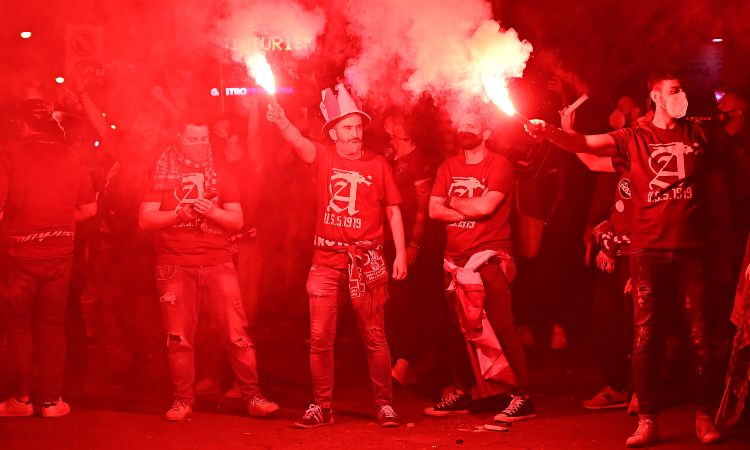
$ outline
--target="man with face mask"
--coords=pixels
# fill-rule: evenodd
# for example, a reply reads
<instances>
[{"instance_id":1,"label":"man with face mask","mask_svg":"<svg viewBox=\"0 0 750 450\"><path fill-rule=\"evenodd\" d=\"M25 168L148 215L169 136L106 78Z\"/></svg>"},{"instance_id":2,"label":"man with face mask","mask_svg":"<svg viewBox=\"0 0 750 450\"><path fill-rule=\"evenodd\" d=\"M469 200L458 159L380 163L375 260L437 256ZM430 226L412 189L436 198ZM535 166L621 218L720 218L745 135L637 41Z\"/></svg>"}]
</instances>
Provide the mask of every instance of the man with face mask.
<instances>
[{"instance_id":1,"label":"man with face mask","mask_svg":"<svg viewBox=\"0 0 750 450\"><path fill-rule=\"evenodd\" d=\"M352 304L366 348L370 377L374 388L377 422L384 427L399 426L400 420L392 408L391 359L384 329L384 310L388 277L383 252L383 217L387 216L396 251L392 277L397 280L405 279L407 266L403 224L399 207L401 197L390 167L384 158L365 149L362 144L363 128L370 123L370 117L362 111L343 84L336 85L337 95L330 89L324 90L320 107L326 121L323 130L333 142L333 146L316 143L302 136L300 132L286 117L283 109L275 103L268 106L267 119L276 124L284 139L291 144L302 161L315 167L317 175L318 204L313 260L307 283L309 298L311 337L310 354L314 401L295 425L303 429L333 424L332 398L334 363L333 347L342 298L348 297Z\"/></svg>"},{"instance_id":2,"label":"man with face mask","mask_svg":"<svg viewBox=\"0 0 750 450\"><path fill-rule=\"evenodd\" d=\"M515 388L510 396L505 395L499 407L502 411L494 417L498 422L517 422L535 417L535 407L527 394L528 372L524 352L513 323L510 285L515 273L512 251L510 221L513 174L512 166L505 157L489 151L485 144L491 133L480 113L466 113L458 125L457 142L463 153L447 158L439 168L429 202L429 214L431 218L445 222L447 239L444 253L449 304L448 308L453 318L451 345L448 363L454 372L456 387L445 392L440 402L424 411L427 415L440 416L469 413L471 399L470 390L478 382L468 360L464 340L472 346L478 345L470 334L466 314L456 313L460 310L466 311L470 298L462 293L462 271L478 274L484 293L483 298L476 298L478 311L483 311L515 378ZM485 324L481 323L478 328L485 334ZM450 289L456 284L460 285L454 290Z\"/></svg>"},{"instance_id":3,"label":"man with face mask","mask_svg":"<svg viewBox=\"0 0 750 450\"><path fill-rule=\"evenodd\" d=\"M691 378L696 407L696 434L703 443L718 442L721 438L712 421L711 411L714 401L712 394L716 381L712 376L712 358L706 323L704 251L706 245L708 184L706 180L712 156L703 131L699 125L683 119L687 111L687 98L678 78L670 72L653 72L649 78L650 99L656 104L652 121L634 128L624 128L607 134L584 135L562 130L535 119L526 129L530 134L544 137L565 150L622 159L631 172L633 219L631 239L631 276L634 301L634 343L632 361L635 389L639 403L639 422L635 433L627 439L626 446L637 447L652 445L659 439L657 419L659 413L658 390L660 355L664 328L671 317L668 312L670 300L676 297L683 316L692 358Z\"/></svg>"},{"instance_id":4,"label":"man with face mask","mask_svg":"<svg viewBox=\"0 0 750 450\"><path fill-rule=\"evenodd\" d=\"M232 176L215 164L211 152L208 127L201 119L189 118L182 121L176 144L168 148L161 156L155 170L153 187L140 207L139 224L142 229L156 232L156 274L167 344L167 358L174 388L174 403L164 417L170 421L182 421L191 414L195 395L194 343L199 311L204 310L218 331L235 375L235 379L251 416L267 416L280 408L263 396L259 387L254 344L247 333L247 324L236 273L228 247L229 232L241 229L243 221L238 188Z\"/></svg>"}]
</instances>

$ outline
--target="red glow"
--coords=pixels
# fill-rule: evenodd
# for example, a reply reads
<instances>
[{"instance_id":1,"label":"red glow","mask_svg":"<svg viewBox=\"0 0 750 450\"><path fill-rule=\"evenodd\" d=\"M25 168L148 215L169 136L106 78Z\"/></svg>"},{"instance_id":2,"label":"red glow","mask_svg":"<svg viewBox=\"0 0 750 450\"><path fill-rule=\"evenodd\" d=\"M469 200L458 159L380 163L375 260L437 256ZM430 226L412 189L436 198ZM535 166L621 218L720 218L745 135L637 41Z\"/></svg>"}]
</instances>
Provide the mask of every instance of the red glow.
<instances>
[{"instance_id":1,"label":"red glow","mask_svg":"<svg viewBox=\"0 0 750 450\"><path fill-rule=\"evenodd\" d=\"M29 31L23 31L20 33L20 37L23 39L29 39L32 35L33 34Z\"/></svg>"},{"instance_id":2,"label":"red glow","mask_svg":"<svg viewBox=\"0 0 750 450\"><path fill-rule=\"evenodd\" d=\"M58 84L63 84L65 81L64 77L59 76L55 78L55 82Z\"/></svg>"}]
</instances>

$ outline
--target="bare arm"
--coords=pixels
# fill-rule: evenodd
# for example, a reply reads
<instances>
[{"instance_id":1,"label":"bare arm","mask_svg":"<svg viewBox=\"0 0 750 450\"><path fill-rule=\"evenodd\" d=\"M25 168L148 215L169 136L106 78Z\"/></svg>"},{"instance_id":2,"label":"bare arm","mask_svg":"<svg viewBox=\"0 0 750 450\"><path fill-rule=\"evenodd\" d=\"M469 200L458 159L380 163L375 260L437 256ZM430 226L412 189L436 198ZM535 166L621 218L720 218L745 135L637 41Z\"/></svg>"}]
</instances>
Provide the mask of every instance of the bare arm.
<instances>
[{"instance_id":1,"label":"bare arm","mask_svg":"<svg viewBox=\"0 0 750 450\"><path fill-rule=\"evenodd\" d=\"M466 198L460 197L451 197L449 200L449 206L469 218L475 219L484 217L492 214L505 197L505 194L495 191L490 191L479 197Z\"/></svg>"},{"instance_id":2,"label":"bare arm","mask_svg":"<svg viewBox=\"0 0 750 450\"><path fill-rule=\"evenodd\" d=\"M568 151L576 153L585 153L608 157L615 156L616 152L616 144L614 138L608 134L584 135L571 130L565 131L555 126L548 124L541 120L532 120L526 126L526 130L533 136L539 136L544 138L561 148Z\"/></svg>"},{"instance_id":3,"label":"bare arm","mask_svg":"<svg viewBox=\"0 0 750 450\"><path fill-rule=\"evenodd\" d=\"M404 231L403 226L403 222L400 210L398 206L387 206L385 209L391 230L396 251L396 257L393 266L393 278L396 280L400 280L406 278L407 268Z\"/></svg>"},{"instance_id":4,"label":"bare arm","mask_svg":"<svg viewBox=\"0 0 750 450\"><path fill-rule=\"evenodd\" d=\"M76 206L75 215L75 221L78 222L86 220L96 215L97 209L97 202L82 204Z\"/></svg>"},{"instance_id":5,"label":"bare arm","mask_svg":"<svg viewBox=\"0 0 750 450\"><path fill-rule=\"evenodd\" d=\"M194 205L195 211L211 220L227 230L237 231L241 229L243 225L243 215L240 203L236 202L228 203L224 203L219 208L212 200L201 198Z\"/></svg>"},{"instance_id":6,"label":"bare arm","mask_svg":"<svg viewBox=\"0 0 750 450\"><path fill-rule=\"evenodd\" d=\"M441 221L451 223L459 222L466 219L465 215L451 208L445 206L445 199L442 197L430 196L429 203L429 214L430 218Z\"/></svg>"},{"instance_id":7,"label":"bare arm","mask_svg":"<svg viewBox=\"0 0 750 450\"><path fill-rule=\"evenodd\" d=\"M144 230L155 230L175 225L180 221L180 219L177 212L173 210L165 211L160 211L161 202L144 202L140 204L138 220L140 228Z\"/></svg>"},{"instance_id":8,"label":"bare arm","mask_svg":"<svg viewBox=\"0 0 750 450\"><path fill-rule=\"evenodd\" d=\"M296 153L301 160L307 164L313 164L316 154L316 146L312 141L304 137L300 132L289 120L285 115L284 110L277 104L269 104L266 116L268 121L276 124L283 137L288 143L292 145Z\"/></svg>"}]
</instances>

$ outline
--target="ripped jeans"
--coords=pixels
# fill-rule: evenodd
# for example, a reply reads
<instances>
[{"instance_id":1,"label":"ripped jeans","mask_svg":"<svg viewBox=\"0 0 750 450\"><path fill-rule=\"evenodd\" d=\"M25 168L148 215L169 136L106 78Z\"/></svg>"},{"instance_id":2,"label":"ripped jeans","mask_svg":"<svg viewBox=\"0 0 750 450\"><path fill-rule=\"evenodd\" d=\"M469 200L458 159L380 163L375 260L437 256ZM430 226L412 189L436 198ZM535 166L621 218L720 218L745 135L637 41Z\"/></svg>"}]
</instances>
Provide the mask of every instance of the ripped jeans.
<instances>
[{"instance_id":1,"label":"ripped jeans","mask_svg":"<svg viewBox=\"0 0 750 450\"><path fill-rule=\"evenodd\" d=\"M695 404L700 411L709 412L712 405L712 394L716 386L712 371L713 365L711 350L706 325L706 312L704 255L702 251L683 250L679 251L633 249L631 256L631 271L634 306L634 339L632 364L635 388L639 403L639 414L648 416L659 414L659 382L660 366L663 361L663 352L665 333L670 321L681 319L687 342L690 360L690 379Z\"/></svg>"},{"instance_id":2,"label":"ripped jeans","mask_svg":"<svg viewBox=\"0 0 750 450\"><path fill-rule=\"evenodd\" d=\"M307 282L309 301L311 337L310 346L310 360L313 388L314 402L323 408L331 408L332 402L334 379L334 344L340 308L351 301L349 295L347 269L339 269L313 265L310 270ZM375 402L378 406L392 404L391 361L384 330L384 320L385 292L378 292L374 290L385 290L387 285L384 284L365 294L364 301L357 302L354 308L360 333L366 348L369 372L375 395ZM368 297L373 295L382 300L370 302Z\"/></svg>"},{"instance_id":3,"label":"ripped jeans","mask_svg":"<svg viewBox=\"0 0 750 450\"><path fill-rule=\"evenodd\" d=\"M243 307L236 273L233 263L228 262L223 264L203 266L157 265L156 274L166 338L168 364L174 388L174 397L192 404L195 398L194 384L195 380L194 343L200 309L207 313L211 328L219 333L243 398L247 400L260 393L256 363L256 355L254 345L247 333L247 321Z\"/></svg>"}]
</instances>

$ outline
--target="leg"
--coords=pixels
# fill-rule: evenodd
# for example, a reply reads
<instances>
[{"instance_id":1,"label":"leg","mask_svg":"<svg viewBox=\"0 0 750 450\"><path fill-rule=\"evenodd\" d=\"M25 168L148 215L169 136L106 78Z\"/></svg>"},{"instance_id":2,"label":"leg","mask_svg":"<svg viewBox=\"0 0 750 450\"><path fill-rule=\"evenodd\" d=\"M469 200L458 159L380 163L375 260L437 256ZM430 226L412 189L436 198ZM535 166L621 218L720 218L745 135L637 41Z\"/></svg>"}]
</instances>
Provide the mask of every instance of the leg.
<instances>
[{"instance_id":1,"label":"leg","mask_svg":"<svg viewBox=\"0 0 750 450\"><path fill-rule=\"evenodd\" d=\"M346 285L346 269L336 269L320 266L311 266L307 282L307 290L309 297L310 323L310 360L313 389L314 402L323 409L331 408L334 382L334 345L339 307L343 298L343 290Z\"/></svg>"},{"instance_id":2,"label":"leg","mask_svg":"<svg viewBox=\"0 0 750 450\"><path fill-rule=\"evenodd\" d=\"M446 334L441 338L444 340L445 370L450 373L451 378L450 382L457 388L468 394L476 383L464 336L461 328L457 312L457 306L458 298L455 292L446 292L447 309L448 317L448 326L446 330ZM445 275L445 285L448 286L451 280L451 275Z\"/></svg>"},{"instance_id":3,"label":"leg","mask_svg":"<svg viewBox=\"0 0 750 450\"><path fill-rule=\"evenodd\" d=\"M262 257L259 246L255 238L239 240L239 248L237 270L237 275L242 296L242 302L245 312L250 333L252 334L255 330L259 312L260 302L259 294L260 272L262 265Z\"/></svg>"},{"instance_id":4,"label":"leg","mask_svg":"<svg viewBox=\"0 0 750 450\"><path fill-rule=\"evenodd\" d=\"M713 406L713 391L717 386L717 381L713 376L715 372L712 358L711 345L707 330L705 303L705 274L704 260L701 254L679 254L675 256L673 269L678 283L679 304L682 309L685 330L690 354L692 391L694 392L696 405L701 412L710 413Z\"/></svg>"},{"instance_id":5,"label":"leg","mask_svg":"<svg viewBox=\"0 0 750 450\"><path fill-rule=\"evenodd\" d=\"M506 277L502 271L498 261L493 259L479 269L485 289L485 299L484 306L488 320L499 341L501 347L516 377L518 390L523 392L527 389L529 375L524 350L517 335L513 320L511 305L511 291Z\"/></svg>"},{"instance_id":6,"label":"leg","mask_svg":"<svg viewBox=\"0 0 750 450\"><path fill-rule=\"evenodd\" d=\"M40 377L40 401L57 401L61 396L65 365L66 338L65 331L65 314L69 293L69 285L73 263L72 258L62 258L43 262L49 267L49 274L41 283L39 290L36 308L36 325L37 339L35 349L39 365Z\"/></svg>"},{"instance_id":7,"label":"leg","mask_svg":"<svg viewBox=\"0 0 750 450\"><path fill-rule=\"evenodd\" d=\"M201 298L205 300L204 304L213 329L218 329L224 346L244 400L248 400L260 394L255 347L247 332L247 323L234 265L229 262L223 264L202 268L200 284Z\"/></svg>"},{"instance_id":8,"label":"leg","mask_svg":"<svg viewBox=\"0 0 750 450\"><path fill-rule=\"evenodd\" d=\"M391 375L390 354L385 335L384 324L384 311L387 286L384 284L373 288L367 293L362 301L357 302L354 306L360 333L365 345L367 354L369 371L375 394L375 402L377 406L388 405L392 404L392 392Z\"/></svg>"},{"instance_id":9,"label":"leg","mask_svg":"<svg viewBox=\"0 0 750 450\"><path fill-rule=\"evenodd\" d=\"M33 356L32 320L35 301L39 284L33 271L33 262L29 262L16 258L11 258L7 281L7 318L11 360L16 382L14 393L17 399L22 399L31 395Z\"/></svg>"},{"instance_id":10,"label":"leg","mask_svg":"<svg viewBox=\"0 0 750 450\"><path fill-rule=\"evenodd\" d=\"M194 388L195 376L194 350L193 343L197 325L199 308L198 291L198 268L170 265L158 265L156 269L157 287L159 292L164 326L166 332L167 358L174 389L174 395L175 399L184 401L190 405L194 402L195 396Z\"/></svg>"},{"instance_id":11,"label":"leg","mask_svg":"<svg viewBox=\"0 0 750 450\"><path fill-rule=\"evenodd\" d=\"M639 250L631 254L631 271L634 301L634 338L632 359L634 383L639 403L639 413L642 417L659 415L658 399L658 380L661 349L663 338L663 310L665 309L669 294L666 284L671 282L668 268L669 256L667 252Z\"/></svg>"}]
</instances>

